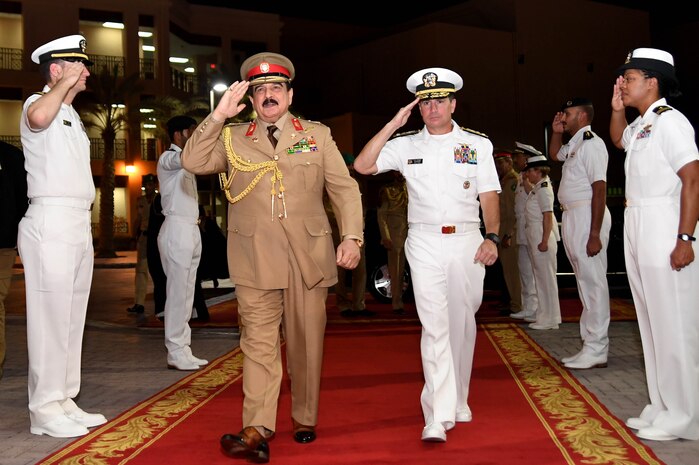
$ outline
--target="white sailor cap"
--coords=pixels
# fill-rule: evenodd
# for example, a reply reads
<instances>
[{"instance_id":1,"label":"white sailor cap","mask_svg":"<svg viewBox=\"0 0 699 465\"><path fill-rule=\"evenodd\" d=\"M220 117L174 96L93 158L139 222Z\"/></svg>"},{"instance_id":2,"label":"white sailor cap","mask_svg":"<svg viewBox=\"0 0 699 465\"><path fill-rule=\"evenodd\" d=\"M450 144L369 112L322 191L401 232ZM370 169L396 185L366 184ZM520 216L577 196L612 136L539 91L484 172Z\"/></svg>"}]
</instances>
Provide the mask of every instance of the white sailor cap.
<instances>
[{"instance_id":1,"label":"white sailor cap","mask_svg":"<svg viewBox=\"0 0 699 465\"><path fill-rule=\"evenodd\" d=\"M81 35L70 35L53 40L39 47L32 53L31 58L34 63L41 64L55 59L59 59L67 61L78 61L82 62L86 65L93 65L86 53L86 39Z\"/></svg>"},{"instance_id":2,"label":"white sailor cap","mask_svg":"<svg viewBox=\"0 0 699 465\"><path fill-rule=\"evenodd\" d=\"M526 155L531 156L543 155L542 152L534 148L533 146L516 141L515 143L517 147L518 148L525 152Z\"/></svg>"},{"instance_id":3,"label":"white sailor cap","mask_svg":"<svg viewBox=\"0 0 699 465\"><path fill-rule=\"evenodd\" d=\"M526 164L524 168L525 171L532 168L542 167L546 167L550 166L547 158L543 155L536 155L528 158Z\"/></svg>"},{"instance_id":4,"label":"white sailor cap","mask_svg":"<svg viewBox=\"0 0 699 465\"><path fill-rule=\"evenodd\" d=\"M663 50L652 48L637 48L628 54L624 64L617 69L617 75L623 74L625 70L630 69L648 70L657 72L664 77L676 82L677 80L675 73L674 60L671 54Z\"/></svg>"},{"instance_id":5,"label":"white sailor cap","mask_svg":"<svg viewBox=\"0 0 699 465\"><path fill-rule=\"evenodd\" d=\"M426 68L412 74L408 79L406 83L407 89L417 97L422 100L427 99L443 98L461 89L463 85L463 79L456 72L443 68Z\"/></svg>"}]
</instances>

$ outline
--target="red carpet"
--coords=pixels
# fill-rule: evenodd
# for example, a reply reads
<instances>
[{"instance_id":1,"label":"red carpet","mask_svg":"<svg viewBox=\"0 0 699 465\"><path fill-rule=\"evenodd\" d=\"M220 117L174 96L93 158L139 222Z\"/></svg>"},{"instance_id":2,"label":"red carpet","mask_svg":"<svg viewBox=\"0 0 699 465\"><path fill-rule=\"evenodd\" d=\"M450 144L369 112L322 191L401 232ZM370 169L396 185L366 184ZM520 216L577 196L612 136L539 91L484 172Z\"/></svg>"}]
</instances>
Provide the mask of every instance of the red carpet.
<instances>
[{"instance_id":1,"label":"red carpet","mask_svg":"<svg viewBox=\"0 0 699 465\"><path fill-rule=\"evenodd\" d=\"M374 299L370 293L365 294L366 309L377 312L376 316L347 318L341 316L335 304L335 295L331 293L327 298L328 324L379 323L419 323L414 303L405 303L406 315L397 315L393 313L391 304L382 303ZM206 322L190 322L190 327L228 327L237 326L237 301L233 299L209 306L210 320ZM497 294L486 294L483 302L476 316L478 323L502 323L517 322L507 316L500 315L498 307L499 303ZM582 305L576 293L568 290L562 290L560 300L562 318L564 322L578 322L582 310ZM611 321L631 321L636 319L635 310L631 299L617 298L611 298ZM163 323L151 316L143 325L149 327L162 327Z\"/></svg>"},{"instance_id":2,"label":"red carpet","mask_svg":"<svg viewBox=\"0 0 699 465\"><path fill-rule=\"evenodd\" d=\"M627 428L514 324L489 324L479 329L470 403L474 418L471 423L461 423L449 432L446 444L424 443L419 439L423 423L419 401L422 379L419 355L420 328L416 325L370 325L334 326L328 329L317 442L305 445L296 444L291 437L289 394L286 382L280 400L277 435L271 442L271 463L290 465L367 464L521 464L528 465L613 463L622 465L662 463ZM241 426L241 353L236 350L213 361L209 367L188 377L40 462L44 464L216 464L247 463L226 458L219 449L219 437L226 432L237 432Z\"/></svg>"}]
</instances>

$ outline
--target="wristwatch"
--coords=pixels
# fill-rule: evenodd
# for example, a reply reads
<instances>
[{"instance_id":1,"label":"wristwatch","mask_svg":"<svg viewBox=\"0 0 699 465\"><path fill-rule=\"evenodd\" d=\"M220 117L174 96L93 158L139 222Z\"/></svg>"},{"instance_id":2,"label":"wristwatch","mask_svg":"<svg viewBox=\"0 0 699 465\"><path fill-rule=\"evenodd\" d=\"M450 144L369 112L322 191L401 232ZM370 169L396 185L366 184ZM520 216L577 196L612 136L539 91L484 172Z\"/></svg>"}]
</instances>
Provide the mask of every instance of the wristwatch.
<instances>
[{"instance_id":1,"label":"wristwatch","mask_svg":"<svg viewBox=\"0 0 699 465\"><path fill-rule=\"evenodd\" d=\"M493 242L497 245L500 245L501 241L500 237L495 233L488 233L485 235L485 239L491 240Z\"/></svg>"},{"instance_id":2,"label":"wristwatch","mask_svg":"<svg viewBox=\"0 0 699 465\"><path fill-rule=\"evenodd\" d=\"M685 233L679 234L677 236L678 240L679 239L686 242L693 241L691 242L696 241L696 238L688 234Z\"/></svg>"}]
</instances>

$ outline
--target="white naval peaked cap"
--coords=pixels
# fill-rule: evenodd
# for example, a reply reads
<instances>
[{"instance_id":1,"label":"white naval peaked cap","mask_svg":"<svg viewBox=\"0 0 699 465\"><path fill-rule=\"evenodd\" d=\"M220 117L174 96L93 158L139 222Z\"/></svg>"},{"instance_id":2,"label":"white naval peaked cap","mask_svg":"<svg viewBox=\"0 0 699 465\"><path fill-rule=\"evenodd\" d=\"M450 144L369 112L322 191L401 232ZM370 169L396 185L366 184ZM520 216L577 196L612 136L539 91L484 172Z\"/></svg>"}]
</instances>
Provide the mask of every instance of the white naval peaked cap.
<instances>
[{"instance_id":1,"label":"white naval peaked cap","mask_svg":"<svg viewBox=\"0 0 699 465\"><path fill-rule=\"evenodd\" d=\"M517 147L518 148L522 150L529 156L539 156L543 155L542 152L533 147L533 146L516 141L515 143Z\"/></svg>"},{"instance_id":2,"label":"white naval peaked cap","mask_svg":"<svg viewBox=\"0 0 699 465\"><path fill-rule=\"evenodd\" d=\"M92 65L93 63L89 58L86 52L86 39L81 35L69 35L51 41L39 47L32 53L31 58L34 63L40 64L51 60L58 59L69 61L80 61L87 65Z\"/></svg>"},{"instance_id":3,"label":"white naval peaked cap","mask_svg":"<svg viewBox=\"0 0 699 465\"><path fill-rule=\"evenodd\" d=\"M531 168L542 167L544 166L548 167L549 163L548 159L543 155L536 155L528 158L524 170L527 170Z\"/></svg>"},{"instance_id":4,"label":"white naval peaked cap","mask_svg":"<svg viewBox=\"0 0 699 465\"><path fill-rule=\"evenodd\" d=\"M626 69L636 69L654 71L659 73L664 77L676 82L677 80L675 73L674 60L673 56L669 53L663 50L652 48L637 48L628 54L624 64L616 70L619 75L623 74Z\"/></svg>"},{"instance_id":5,"label":"white naval peaked cap","mask_svg":"<svg viewBox=\"0 0 699 465\"><path fill-rule=\"evenodd\" d=\"M426 99L443 98L461 89L463 85L463 79L455 72L445 68L425 68L414 73L407 79L406 86L408 90L421 100Z\"/></svg>"}]
</instances>

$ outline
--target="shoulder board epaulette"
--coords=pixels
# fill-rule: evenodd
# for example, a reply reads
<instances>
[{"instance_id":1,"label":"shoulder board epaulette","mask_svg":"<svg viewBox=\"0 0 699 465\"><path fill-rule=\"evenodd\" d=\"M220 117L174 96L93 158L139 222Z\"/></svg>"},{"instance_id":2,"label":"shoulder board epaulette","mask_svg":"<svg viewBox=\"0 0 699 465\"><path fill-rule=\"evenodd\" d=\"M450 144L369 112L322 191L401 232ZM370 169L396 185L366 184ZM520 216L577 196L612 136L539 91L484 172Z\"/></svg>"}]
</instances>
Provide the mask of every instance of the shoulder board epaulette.
<instances>
[{"instance_id":1,"label":"shoulder board epaulette","mask_svg":"<svg viewBox=\"0 0 699 465\"><path fill-rule=\"evenodd\" d=\"M461 127L461 129L467 132L480 136L485 138L489 138L487 135L481 132L471 129L463 127Z\"/></svg>"},{"instance_id":2,"label":"shoulder board epaulette","mask_svg":"<svg viewBox=\"0 0 699 465\"><path fill-rule=\"evenodd\" d=\"M545 181L541 183L540 187L546 187L548 186L548 182L546 181Z\"/></svg>"},{"instance_id":3,"label":"shoulder board epaulette","mask_svg":"<svg viewBox=\"0 0 699 465\"><path fill-rule=\"evenodd\" d=\"M595 137L594 133L591 132L593 131L585 131L583 136L583 140L589 140Z\"/></svg>"},{"instance_id":4,"label":"shoulder board epaulette","mask_svg":"<svg viewBox=\"0 0 699 465\"><path fill-rule=\"evenodd\" d=\"M322 122L311 120L303 120L309 123L316 124L316 125L325 126ZM297 119L302 120L301 118L297 118Z\"/></svg>"},{"instance_id":5,"label":"shoulder board epaulette","mask_svg":"<svg viewBox=\"0 0 699 465\"><path fill-rule=\"evenodd\" d=\"M416 134L420 132L419 130L410 130L412 131L408 131L400 133L394 134L391 138L391 139L395 139L395 138L407 136Z\"/></svg>"},{"instance_id":6,"label":"shoulder board epaulette","mask_svg":"<svg viewBox=\"0 0 699 465\"><path fill-rule=\"evenodd\" d=\"M39 95L41 96L47 94L44 92L34 92L33 95Z\"/></svg>"},{"instance_id":7,"label":"shoulder board epaulette","mask_svg":"<svg viewBox=\"0 0 699 465\"><path fill-rule=\"evenodd\" d=\"M673 109L673 108L669 106L662 105L653 109L653 112L659 115L660 115L665 112Z\"/></svg>"},{"instance_id":8,"label":"shoulder board epaulette","mask_svg":"<svg viewBox=\"0 0 699 465\"><path fill-rule=\"evenodd\" d=\"M230 127L236 126L240 126L247 125L251 122L247 121L245 122L233 122L225 124L224 126L232 126Z\"/></svg>"}]
</instances>

